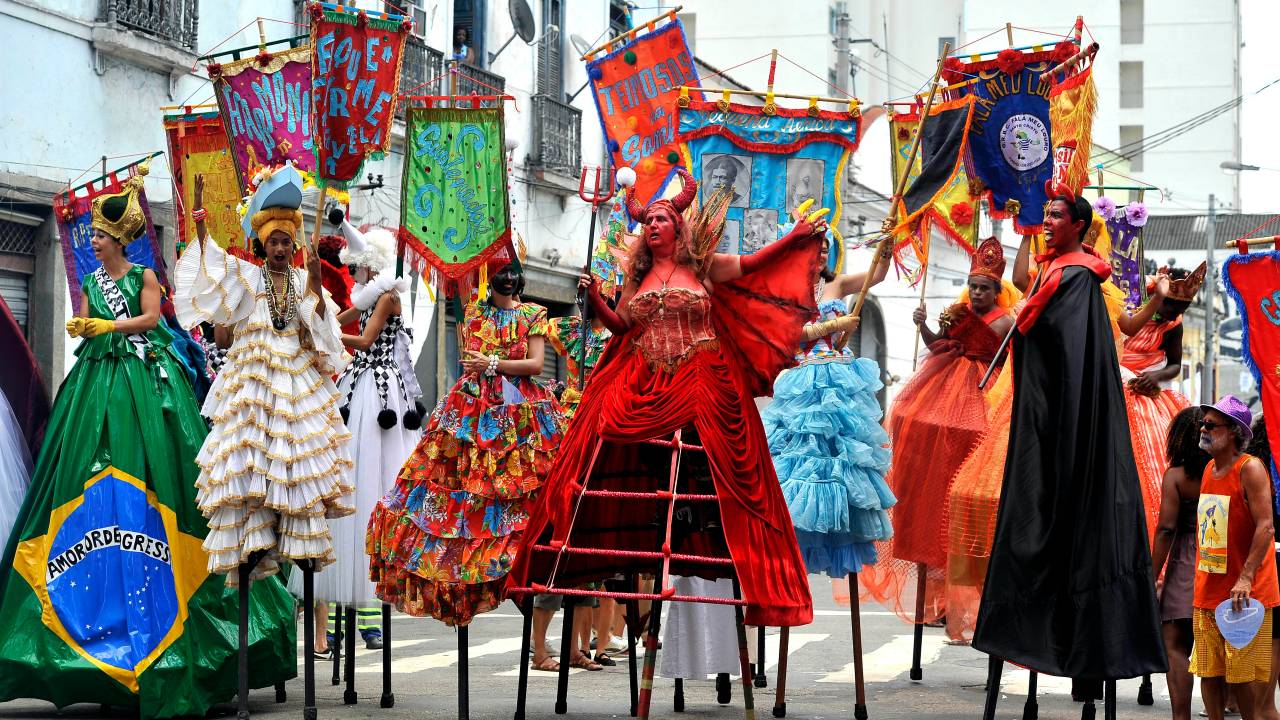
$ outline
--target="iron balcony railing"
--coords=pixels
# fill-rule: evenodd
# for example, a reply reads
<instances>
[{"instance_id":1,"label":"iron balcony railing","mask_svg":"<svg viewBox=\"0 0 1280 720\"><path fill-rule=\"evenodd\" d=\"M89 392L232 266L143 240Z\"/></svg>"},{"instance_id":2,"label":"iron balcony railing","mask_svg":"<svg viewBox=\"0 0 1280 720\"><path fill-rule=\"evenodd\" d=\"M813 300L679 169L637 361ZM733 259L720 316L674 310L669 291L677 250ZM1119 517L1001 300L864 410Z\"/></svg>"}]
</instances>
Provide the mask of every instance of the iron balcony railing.
<instances>
[{"instance_id":1,"label":"iron balcony railing","mask_svg":"<svg viewBox=\"0 0 1280 720\"><path fill-rule=\"evenodd\" d=\"M472 95L502 95L505 91L505 78L501 76L473 66L461 63L454 63L457 71L452 92L447 81L444 90L444 94L453 94L461 96ZM485 102L481 105L487 107L494 105L490 102Z\"/></svg>"},{"instance_id":2,"label":"iron balcony railing","mask_svg":"<svg viewBox=\"0 0 1280 720\"><path fill-rule=\"evenodd\" d=\"M581 111L573 106L559 101L547 95L533 95L532 100L532 144L536 154L529 159L532 166L570 177L578 177L581 172Z\"/></svg>"},{"instance_id":3,"label":"iron balcony railing","mask_svg":"<svg viewBox=\"0 0 1280 720\"><path fill-rule=\"evenodd\" d=\"M442 52L431 47L422 39L410 34L405 44L401 78L401 90L407 95L441 95L442 79L444 72L444 56Z\"/></svg>"},{"instance_id":4,"label":"iron balcony railing","mask_svg":"<svg viewBox=\"0 0 1280 720\"><path fill-rule=\"evenodd\" d=\"M192 52L196 51L199 7L199 0L104 0L103 19L109 23L117 23L144 33L164 42Z\"/></svg>"}]
</instances>

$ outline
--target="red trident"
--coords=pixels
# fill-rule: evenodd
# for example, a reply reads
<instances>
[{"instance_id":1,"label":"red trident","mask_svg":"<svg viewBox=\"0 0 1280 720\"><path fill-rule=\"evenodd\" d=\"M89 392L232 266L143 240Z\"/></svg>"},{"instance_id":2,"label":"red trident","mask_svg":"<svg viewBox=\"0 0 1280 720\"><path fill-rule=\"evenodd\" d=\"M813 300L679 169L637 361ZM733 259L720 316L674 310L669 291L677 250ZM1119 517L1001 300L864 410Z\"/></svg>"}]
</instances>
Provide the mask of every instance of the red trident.
<instances>
[{"instance_id":1,"label":"red trident","mask_svg":"<svg viewBox=\"0 0 1280 720\"><path fill-rule=\"evenodd\" d=\"M594 251L595 228L599 207L612 197L612 183L608 171L598 166L594 167L583 166L580 178L578 195L591 209L585 271L590 276L592 258ZM589 302L586 294L590 288L580 290L578 301L581 309L580 331L581 341L579 352L578 387L580 391L585 386L586 356L590 334ZM589 171L591 175L591 189L587 187Z\"/></svg>"}]
</instances>

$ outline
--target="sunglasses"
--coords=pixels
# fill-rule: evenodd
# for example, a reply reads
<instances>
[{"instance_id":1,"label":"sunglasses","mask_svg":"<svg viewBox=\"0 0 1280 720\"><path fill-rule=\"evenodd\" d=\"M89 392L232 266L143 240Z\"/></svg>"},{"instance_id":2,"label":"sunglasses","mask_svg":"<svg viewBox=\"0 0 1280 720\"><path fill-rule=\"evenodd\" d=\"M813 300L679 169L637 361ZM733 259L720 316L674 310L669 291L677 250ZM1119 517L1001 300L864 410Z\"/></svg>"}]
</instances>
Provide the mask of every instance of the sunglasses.
<instances>
[{"instance_id":1,"label":"sunglasses","mask_svg":"<svg viewBox=\"0 0 1280 720\"><path fill-rule=\"evenodd\" d=\"M1209 421L1202 421L1198 424L1200 428L1211 432L1217 428L1223 428L1230 427L1230 424L1226 423L1216 423Z\"/></svg>"}]
</instances>

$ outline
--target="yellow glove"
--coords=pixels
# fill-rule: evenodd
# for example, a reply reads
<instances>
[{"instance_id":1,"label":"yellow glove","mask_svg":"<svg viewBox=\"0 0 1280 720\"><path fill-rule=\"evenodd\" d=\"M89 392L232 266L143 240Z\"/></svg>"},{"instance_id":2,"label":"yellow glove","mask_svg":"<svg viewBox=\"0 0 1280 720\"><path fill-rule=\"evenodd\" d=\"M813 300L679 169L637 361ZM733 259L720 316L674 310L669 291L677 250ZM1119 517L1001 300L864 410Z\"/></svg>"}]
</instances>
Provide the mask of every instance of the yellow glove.
<instances>
[{"instance_id":1,"label":"yellow glove","mask_svg":"<svg viewBox=\"0 0 1280 720\"><path fill-rule=\"evenodd\" d=\"M97 318L84 318L80 334L85 337L94 337L106 333L114 331L116 323L112 320Z\"/></svg>"},{"instance_id":2,"label":"yellow glove","mask_svg":"<svg viewBox=\"0 0 1280 720\"><path fill-rule=\"evenodd\" d=\"M83 331L85 318L77 316L68 321L65 326L68 334L71 338L79 337Z\"/></svg>"}]
</instances>

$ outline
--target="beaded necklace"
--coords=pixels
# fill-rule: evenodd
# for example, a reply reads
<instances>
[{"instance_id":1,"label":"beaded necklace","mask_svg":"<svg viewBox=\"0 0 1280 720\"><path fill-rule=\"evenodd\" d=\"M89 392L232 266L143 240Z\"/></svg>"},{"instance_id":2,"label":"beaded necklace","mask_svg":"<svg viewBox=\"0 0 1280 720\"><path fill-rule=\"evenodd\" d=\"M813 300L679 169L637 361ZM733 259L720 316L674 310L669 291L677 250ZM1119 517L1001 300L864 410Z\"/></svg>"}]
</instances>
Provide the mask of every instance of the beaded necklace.
<instances>
[{"instance_id":1,"label":"beaded necklace","mask_svg":"<svg viewBox=\"0 0 1280 720\"><path fill-rule=\"evenodd\" d=\"M268 307L273 326L278 332L286 329L296 316L298 301L291 271L285 271L285 284L282 301L278 299L273 280L274 271L264 266L264 282L268 297Z\"/></svg>"}]
</instances>

